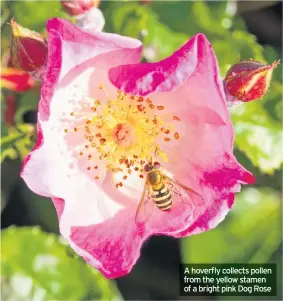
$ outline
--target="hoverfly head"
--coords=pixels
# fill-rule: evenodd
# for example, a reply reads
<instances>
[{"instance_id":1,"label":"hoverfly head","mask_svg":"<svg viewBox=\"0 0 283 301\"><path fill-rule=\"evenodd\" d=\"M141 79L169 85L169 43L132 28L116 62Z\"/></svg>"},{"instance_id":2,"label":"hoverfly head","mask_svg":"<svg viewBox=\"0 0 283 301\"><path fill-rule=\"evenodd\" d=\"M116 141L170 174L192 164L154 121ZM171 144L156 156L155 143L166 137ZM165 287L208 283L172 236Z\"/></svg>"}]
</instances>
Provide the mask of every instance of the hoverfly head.
<instances>
[{"instance_id":1,"label":"hoverfly head","mask_svg":"<svg viewBox=\"0 0 283 301\"><path fill-rule=\"evenodd\" d=\"M152 164L147 164L144 166L144 170L147 174L148 173L152 170Z\"/></svg>"},{"instance_id":2,"label":"hoverfly head","mask_svg":"<svg viewBox=\"0 0 283 301\"><path fill-rule=\"evenodd\" d=\"M154 162L153 165L153 169L160 169L161 165L159 162Z\"/></svg>"}]
</instances>

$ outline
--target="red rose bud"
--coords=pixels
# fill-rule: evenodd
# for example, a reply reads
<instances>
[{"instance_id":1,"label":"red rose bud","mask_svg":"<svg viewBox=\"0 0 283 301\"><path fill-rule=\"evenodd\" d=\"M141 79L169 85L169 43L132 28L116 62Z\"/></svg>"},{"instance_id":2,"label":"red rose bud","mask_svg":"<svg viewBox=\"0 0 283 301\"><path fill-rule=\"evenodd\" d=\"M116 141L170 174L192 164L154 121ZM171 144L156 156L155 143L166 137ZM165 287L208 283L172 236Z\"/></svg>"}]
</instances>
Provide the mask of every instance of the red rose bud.
<instances>
[{"instance_id":1,"label":"red rose bud","mask_svg":"<svg viewBox=\"0 0 283 301\"><path fill-rule=\"evenodd\" d=\"M64 10L71 16L75 16L80 15L86 12L92 8L93 7L98 7L100 3L100 0L61 0L61 4Z\"/></svg>"},{"instance_id":2,"label":"red rose bud","mask_svg":"<svg viewBox=\"0 0 283 301\"><path fill-rule=\"evenodd\" d=\"M12 18L11 22L12 30L11 53L11 61L12 65L16 68L27 72L31 72L36 70L45 65L47 59L47 55L48 51L47 44L42 35L38 33L25 28L19 25Z\"/></svg>"},{"instance_id":3,"label":"red rose bud","mask_svg":"<svg viewBox=\"0 0 283 301\"><path fill-rule=\"evenodd\" d=\"M252 101L263 97L266 93L269 87L272 73L274 69L281 61L276 61L270 65L266 65L260 62L254 61L243 60L236 64L231 67L228 71L225 78L224 83L226 91L228 92L231 99L231 95L239 101L246 102Z\"/></svg>"},{"instance_id":4,"label":"red rose bud","mask_svg":"<svg viewBox=\"0 0 283 301\"><path fill-rule=\"evenodd\" d=\"M18 92L22 92L26 91L30 89L35 85L35 81L31 76L29 73L15 69L11 68L2 68L1 71L1 88L5 88L14 91Z\"/></svg>"}]
</instances>

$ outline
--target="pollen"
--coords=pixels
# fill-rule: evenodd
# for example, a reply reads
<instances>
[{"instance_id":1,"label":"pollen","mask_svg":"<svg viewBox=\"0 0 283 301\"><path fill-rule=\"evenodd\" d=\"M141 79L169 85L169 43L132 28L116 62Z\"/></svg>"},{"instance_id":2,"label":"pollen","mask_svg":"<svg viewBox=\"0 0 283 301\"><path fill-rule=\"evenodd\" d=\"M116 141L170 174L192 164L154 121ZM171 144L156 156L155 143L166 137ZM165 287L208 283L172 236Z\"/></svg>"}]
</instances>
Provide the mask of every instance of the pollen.
<instances>
[{"instance_id":1,"label":"pollen","mask_svg":"<svg viewBox=\"0 0 283 301\"><path fill-rule=\"evenodd\" d=\"M78 156L88 158L88 163L84 168L91 172L98 170L99 164L103 164L109 170L113 173L121 173L121 180L125 181L134 175L144 179L143 167L146 162L155 160L166 162L168 161L166 153L162 150L162 146L158 144L160 138L168 144L173 139L179 139L179 133L173 130L173 125L165 122L160 115L160 111L164 110L165 106L160 103L157 106L151 99L136 95L130 95L118 90L116 95L110 95L103 85L99 85L99 89L101 89L105 95L99 99L90 99L88 110L84 106L84 111L72 111L69 115L74 122L72 127L63 129L66 135L80 135L84 142L81 148L78 152ZM118 188L123 186L123 182L119 182L113 185ZM173 115L173 121L180 121L179 117ZM95 180L99 179L99 175L94 175Z\"/></svg>"},{"instance_id":2,"label":"pollen","mask_svg":"<svg viewBox=\"0 0 283 301\"><path fill-rule=\"evenodd\" d=\"M174 138L177 139L179 139L179 133L177 132L174 133Z\"/></svg>"},{"instance_id":3,"label":"pollen","mask_svg":"<svg viewBox=\"0 0 283 301\"><path fill-rule=\"evenodd\" d=\"M170 130L169 129L165 129L164 132L165 134L169 134L170 132Z\"/></svg>"}]
</instances>

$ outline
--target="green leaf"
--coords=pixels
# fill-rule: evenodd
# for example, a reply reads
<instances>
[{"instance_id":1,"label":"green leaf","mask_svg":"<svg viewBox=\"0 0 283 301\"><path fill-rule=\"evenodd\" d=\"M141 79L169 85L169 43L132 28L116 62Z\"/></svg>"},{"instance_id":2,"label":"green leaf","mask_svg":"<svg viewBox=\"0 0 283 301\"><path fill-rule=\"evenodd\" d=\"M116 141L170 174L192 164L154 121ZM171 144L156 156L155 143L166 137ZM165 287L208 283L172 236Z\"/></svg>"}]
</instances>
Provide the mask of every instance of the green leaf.
<instances>
[{"instance_id":1,"label":"green leaf","mask_svg":"<svg viewBox=\"0 0 283 301\"><path fill-rule=\"evenodd\" d=\"M25 137L26 133L21 132L17 131L7 136L1 137L0 145L2 149L3 148L4 148L12 144L13 144L24 137Z\"/></svg>"},{"instance_id":2,"label":"green leaf","mask_svg":"<svg viewBox=\"0 0 283 301\"><path fill-rule=\"evenodd\" d=\"M231 22L231 16L228 15L226 11L227 1L216 2L194 1L152 1L151 6L152 10L157 14L161 22L167 25L171 30L184 33L188 36L191 36L199 32L208 33L214 33L214 35L220 34L226 30L227 23Z\"/></svg>"},{"instance_id":3,"label":"green leaf","mask_svg":"<svg viewBox=\"0 0 283 301\"><path fill-rule=\"evenodd\" d=\"M0 159L1 158L0 162L2 163L6 158L8 158L12 160L14 160L18 158L18 154L16 150L12 147L8 147L10 148L7 148L3 150L1 148L1 155Z\"/></svg>"},{"instance_id":4,"label":"green leaf","mask_svg":"<svg viewBox=\"0 0 283 301\"><path fill-rule=\"evenodd\" d=\"M39 90L35 89L34 89L27 91L21 95L22 96L18 99L17 106L17 110L15 116L15 122L18 123L22 123L23 121L23 115L28 111L36 111L37 109L40 96L39 94Z\"/></svg>"},{"instance_id":5,"label":"green leaf","mask_svg":"<svg viewBox=\"0 0 283 301\"><path fill-rule=\"evenodd\" d=\"M2 295L5 300L34 300L38 301L45 300L89 300L90 298L98 300L112 300L119 297L115 288L110 281L106 280L98 271L92 269L76 256L69 256L74 253L65 244L62 239L52 234L43 233L39 228L31 228L27 227L21 228L10 227L2 232Z\"/></svg>"},{"instance_id":6,"label":"green leaf","mask_svg":"<svg viewBox=\"0 0 283 301\"><path fill-rule=\"evenodd\" d=\"M66 13L62 9L59 1L37 1L37 2L25 0L19 1L14 1L12 5L12 10L16 21L22 26L36 31L41 32L45 30L46 22L49 19L56 17L61 17L66 19L70 19Z\"/></svg>"},{"instance_id":7,"label":"green leaf","mask_svg":"<svg viewBox=\"0 0 283 301\"><path fill-rule=\"evenodd\" d=\"M0 145L1 147L1 162L7 157L14 159L18 158L18 156L23 160L30 151L35 142L34 137L35 126L28 124L17 124L17 127L11 127L7 128L8 135L1 137Z\"/></svg>"},{"instance_id":8,"label":"green leaf","mask_svg":"<svg viewBox=\"0 0 283 301\"><path fill-rule=\"evenodd\" d=\"M112 22L115 32L136 38L142 39L144 47L144 56L149 61L160 60L170 55L184 43L187 39L186 35L172 31L166 26L158 21L158 16L152 11L149 8L141 6L136 3L127 3L127 5L122 6L116 5L112 12Z\"/></svg>"},{"instance_id":9,"label":"green leaf","mask_svg":"<svg viewBox=\"0 0 283 301\"><path fill-rule=\"evenodd\" d=\"M246 188L240 193L236 195L236 201L232 209L224 221L214 229L202 234L189 237L182 240L182 247L183 261L191 263L215 263L240 262L263 263L269 261L273 254L277 249L281 242L281 227L280 194L270 189L262 189Z\"/></svg>"},{"instance_id":10,"label":"green leaf","mask_svg":"<svg viewBox=\"0 0 283 301\"><path fill-rule=\"evenodd\" d=\"M252 163L262 171L260 172L271 174L282 165L283 160L282 147L282 133L281 124L272 119L262 106L261 101L257 101L248 103L237 106L231 109L232 117L236 135L235 140L235 144L241 151L245 153Z\"/></svg>"}]
</instances>

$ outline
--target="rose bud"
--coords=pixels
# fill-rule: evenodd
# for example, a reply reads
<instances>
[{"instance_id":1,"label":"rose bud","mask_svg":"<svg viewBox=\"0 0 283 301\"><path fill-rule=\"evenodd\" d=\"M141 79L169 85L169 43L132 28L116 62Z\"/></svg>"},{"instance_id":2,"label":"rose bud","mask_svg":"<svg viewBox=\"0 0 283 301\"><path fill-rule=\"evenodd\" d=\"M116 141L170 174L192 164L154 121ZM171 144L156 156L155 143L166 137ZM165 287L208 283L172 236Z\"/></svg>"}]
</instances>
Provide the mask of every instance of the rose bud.
<instances>
[{"instance_id":1,"label":"rose bud","mask_svg":"<svg viewBox=\"0 0 283 301\"><path fill-rule=\"evenodd\" d=\"M100 0L61 0L61 4L64 10L71 16L75 16L83 14L91 9L91 8L99 6Z\"/></svg>"},{"instance_id":2,"label":"rose bud","mask_svg":"<svg viewBox=\"0 0 283 301\"><path fill-rule=\"evenodd\" d=\"M16 68L28 72L32 72L37 70L45 65L47 58L47 53L48 51L47 44L42 35L38 33L23 27L18 24L12 18L11 22L12 30L11 53L11 64Z\"/></svg>"},{"instance_id":3,"label":"rose bud","mask_svg":"<svg viewBox=\"0 0 283 301\"><path fill-rule=\"evenodd\" d=\"M267 65L260 62L249 60L243 60L238 63L231 66L226 75L224 82L228 103L241 102L247 102L255 100L263 97L266 93L270 85L271 76L274 69L281 62L276 60L273 64Z\"/></svg>"}]
</instances>

